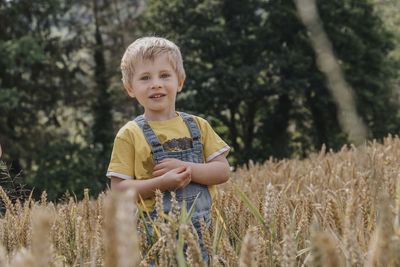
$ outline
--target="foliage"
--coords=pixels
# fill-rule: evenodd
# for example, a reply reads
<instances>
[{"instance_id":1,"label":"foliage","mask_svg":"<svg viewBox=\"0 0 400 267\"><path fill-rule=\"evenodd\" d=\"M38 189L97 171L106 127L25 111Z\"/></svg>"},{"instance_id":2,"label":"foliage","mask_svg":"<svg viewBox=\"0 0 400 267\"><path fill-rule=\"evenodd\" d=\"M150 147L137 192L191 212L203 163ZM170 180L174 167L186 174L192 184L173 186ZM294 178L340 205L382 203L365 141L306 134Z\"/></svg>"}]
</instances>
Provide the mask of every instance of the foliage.
<instances>
[{"instance_id":1,"label":"foliage","mask_svg":"<svg viewBox=\"0 0 400 267\"><path fill-rule=\"evenodd\" d=\"M346 142L346 138L339 126L334 102L326 87L324 78L316 67L314 54L307 33L298 18L293 2L285 0L268 2L255 0L237 1L212 0L203 2L169 0L161 4L157 1L149 1L149 9L144 18L144 30L171 38L182 48L188 75L179 106L210 117L221 133L232 144L235 162L245 162L249 159L264 160L269 156L281 157L296 154L304 155L318 148L324 143L337 150ZM335 49L349 83L355 88L357 99L357 109L370 128L372 137L380 138L388 132L395 132L398 128L397 104L392 101L392 88L389 82L393 75L391 62L386 58L393 46L392 37L382 26L382 22L373 11L373 5L368 1L336 0L336 1L318 1L322 20ZM154 20L155 13L158 19Z\"/></svg>"},{"instance_id":2,"label":"foliage","mask_svg":"<svg viewBox=\"0 0 400 267\"><path fill-rule=\"evenodd\" d=\"M18 173L22 168L29 171L34 163L42 146L46 143L48 139L54 138L54 127L58 128L60 124L58 120L60 111L65 105L78 106L84 102L84 93L80 93L84 87L78 77L84 73L79 65L72 63L77 48L71 44L77 39L64 40L54 32L54 28L61 23L56 14L62 13L64 8L59 1L42 1L38 2L26 1L8 1L2 5L0 10L1 14L2 25L8 25L0 30L0 88L1 92L0 105L0 127L2 131L1 141L5 150L5 161L12 160L13 167Z\"/></svg>"},{"instance_id":3,"label":"foliage","mask_svg":"<svg viewBox=\"0 0 400 267\"><path fill-rule=\"evenodd\" d=\"M101 145L85 147L79 144L58 141L58 142L48 144L39 154L38 167L34 177L28 181L30 186L34 189L34 197L39 198L42 191L48 191L48 199L59 199L67 190L80 198L83 196L83 188L90 188L92 194L96 195L105 189L106 179L105 174L108 162L106 157L102 156L103 150ZM51 150L51 153L46 152Z\"/></svg>"},{"instance_id":4,"label":"foliage","mask_svg":"<svg viewBox=\"0 0 400 267\"><path fill-rule=\"evenodd\" d=\"M394 49L393 35L385 28L383 23L379 16L374 12L374 6L368 1L351 1L345 1L343 10L337 15L330 11L330 6L324 6L324 0L320 3L321 16L323 19L328 18L336 23L324 24L324 25L329 36L335 36L332 40L333 45L344 71L347 80L352 86L356 93L357 99L357 109L367 124L371 132L372 138L381 138L387 135L388 132L398 132L398 102L393 100L392 84L390 82L394 75L395 66L393 61L389 59L387 55ZM339 16L349 19L339 20ZM361 28L359 22L363 22ZM341 1L336 1L338 5Z\"/></svg>"},{"instance_id":5,"label":"foliage","mask_svg":"<svg viewBox=\"0 0 400 267\"><path fill-rule=\"evenodd\" d=\"M149 2L149 11L147 12L146 29L160 35L168 37L177 42L183 53L187 75L183 95L178 105L193 112L200 112L205 116L214 118L216 124L224 127L220 133L229 141L233 148L234 157L241 161L248 157L259 158L262 147L256 148L255 143L260 143L254 137L259 121L258 114L263 113L262 108L271 96L275 94L274 84L270 82L272 74L268 67L267 35L268 33L266 15L263 9L263 1L167 1L167 5L160 5L157 1ZM151 20L153 14L157 14L158 20Z\"/></svg>"},{"instance_id":6,"label":"foliage","mask_svg":"<svg viewBox=\"0 0 400 267\"><path fill-rule=\"evenodd\" d=\"M230 160L234 165L245 163L250 159L261 162L271 157L304 157L326 144L328 148L339 149L347 140L337 121L336 107L325 85L325 80L314 63L315 57L307 33L298 18L293 2L288 0L267 1L257 0L223 0L105 1L101 0L85 1L78 0L8 1L2 0L0 7L0 41L0 139L4 152L3 159L10 168L12 178L23 170L23 181L33 187L47 190L50 199L59 197L66 190L74 191L79 197L85 184L95 192L105 188L104 171L108 164L113 137L120 126L140 112L140 106L128 97L122 87L119 65L122 54L129 43L139 36L150 34L162 35L175 41L182 49L187 75L183 91L178 98L177 108L203 116L209 120L217 131L231 146ZM399 39L388 31L397 32L398 17L392 12L398 5L396 1L390 2L390 6L375 4L379 12L374 11L372 2L368 0L317 1L323 22L348 81L356 92L358 111L368 125L371 138L382 138L386 133L399 131L398 108L392 90L398 87Z\"/></svg>"},{"instance_id":7,"label":"foliage","mask_svg":"<svg viewBox=\"0 0 400 267\"><path fill-rule=\"evenodd\" d=\"M125 1L123 3L102 1L77 1L50 0L46 1L8 1L0 3L1 23L8 26L0 29L0 114L1 143L4 149L4 160L12 166L12 176L24 170L24 179L29 183L34 181L43 189L47 189L50 197L58 196L68 189L77 193L82 192L84 184L91 185L96 192L100 191L99 182L105 188L104 176L112 145L115 125L122 125L113 115L128 111L135 111L134 106L121 108L119 101L122 97L120 75L117 66L126 42L124 37L134 24L129 15L137 11L138 4ZM72 165L65 157L60 157L62 152L73 154L73 160L82 160L81 164ZM78 170L82 173L88 173L87 181L73 181L70 177L77 178L75 174ZM118 94L111 96L111 92L115 90L115 79L119 82ZM121 27L125 30L118 32L114 29ZM63 165L72 167L62 171ZM96 146L96 151L86 148ZM126 25L127 20L131 21L132 25ZM95 176L96 180L88 179ZM46 171L49 167L54 169Z\"/></svg>"},{"instance_id":8,"label":"foliage","mask_svg":"<svg viewBox=\"0 0 400 267\"><path fill-rule=\"evenodd\" d=\"M25 186L21 182L20 180L21 176L17 175L13 177L10 173L9 168L4 162L0 160L0 185L4 191L10 199L10 200L15 202L18 198L19 201L24 201L28 198L29 190L25 189ZM4 205L0 206L0 211L1 213L5 211Z\"/></svg>"},{"instance_id":9,"label":"foliage","mask_svg":"<svg viewBox=\"0 0 400 267\"><path fill-rule=\"evenodd\" d=\"M400 7L400 2L395 0L385 1L378 0L374 1L377 12L383 21L386 28L393 34L395 46L395 49L392 50L389 55L391 59L393 59L396 64L393 68L397 73L392 82L396 90L397 100L399 100L400 90L400 29L400 15L398 11Z\"/></svg>"}]
</instances>

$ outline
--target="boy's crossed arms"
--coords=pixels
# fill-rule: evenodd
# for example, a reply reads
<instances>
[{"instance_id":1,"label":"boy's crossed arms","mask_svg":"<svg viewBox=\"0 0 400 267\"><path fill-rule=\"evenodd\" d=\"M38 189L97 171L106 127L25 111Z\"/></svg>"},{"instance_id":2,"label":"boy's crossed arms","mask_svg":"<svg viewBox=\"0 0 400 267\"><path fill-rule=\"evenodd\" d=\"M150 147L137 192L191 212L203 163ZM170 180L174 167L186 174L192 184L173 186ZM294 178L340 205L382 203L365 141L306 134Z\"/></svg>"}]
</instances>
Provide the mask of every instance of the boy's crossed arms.
<instances>
[{"instance_id":1,"label":"boy's crossed arms","mask_svg":"<svg viewBox=\"0 0 400 267\"><path fill-rule=\"evenodd\" d=\"M133 188L144 200L155 195L155 191L158 189L162 192L185 188L191 181L201 184L208 185L214 185L224 183L229 179L230 169L225 153L224 153L205 163L199 163L187 162L172 158L168 158L163 160L153 168L153 179L140 180L132 179L127 180L112 176L111 183L112 189L125 190Z\"/></svg>"}]
</instances>

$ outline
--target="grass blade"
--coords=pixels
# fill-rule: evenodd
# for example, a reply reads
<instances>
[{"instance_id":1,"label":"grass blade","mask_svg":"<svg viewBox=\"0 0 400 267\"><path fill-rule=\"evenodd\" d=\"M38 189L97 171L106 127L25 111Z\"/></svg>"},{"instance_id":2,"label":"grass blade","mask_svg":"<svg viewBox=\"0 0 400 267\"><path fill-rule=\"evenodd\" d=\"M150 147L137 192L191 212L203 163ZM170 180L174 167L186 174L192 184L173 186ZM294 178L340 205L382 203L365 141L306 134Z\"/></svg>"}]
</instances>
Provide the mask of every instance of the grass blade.
<instances>
[{"instance_id":1,"label":"grass blade","mask_svg":"<svg viewBox=\"0 0 400 267\"><path fill-rule=\"evenodd\" d=\"M233 184L234 188L239 195L242 199L246 205L247 205L251 212L256 218L263 226L267 231L268 229L268 227L265 222L263 218L256 207L255 207L243 192L238 188L236 184Z\"/></svg>"},{"instance_id":2,"label":"grass blade","mask_svg":"<svg viewBox=\"0 0 400 267\"><path fill-rule=\"evenodd\" d=\"M197 200L201 192L199 193L198 193L190 209L186 218L186 224L189 224L191 219L193 215Z\"/></svg>"}]
</instances>

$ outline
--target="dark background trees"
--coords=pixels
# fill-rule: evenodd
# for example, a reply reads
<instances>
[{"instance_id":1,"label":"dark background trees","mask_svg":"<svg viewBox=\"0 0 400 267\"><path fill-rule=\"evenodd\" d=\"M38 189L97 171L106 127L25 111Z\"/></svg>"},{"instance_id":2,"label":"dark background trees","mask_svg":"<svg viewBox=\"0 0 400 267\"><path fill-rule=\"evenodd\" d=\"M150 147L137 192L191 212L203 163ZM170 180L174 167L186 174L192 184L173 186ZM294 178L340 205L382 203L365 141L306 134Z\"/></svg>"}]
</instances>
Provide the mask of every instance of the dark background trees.
<instances>
[{"instance_id":1,"label":"dark background trees","mask_svg":"<svg viewBox=\"0 0 400 267\"><path fill-rule=\"evenodd\" d=\"M74 191L79 197L86 186L96 193L104 189L107 180L104 176L111 150L113 137L120 126L140 112L140 108L126 96L120 81L119 61L127 45L139 36L151 34L170 38L178 44L182 51L187 77L183 91L178 98L178 109L205 116L233 148L229 159L232 164L242 164L250 160L263 161L271 157L303 157L319 149L324 144L335 150L347 143L347 137L338 124L336 105L327 89L325 79L316 66L315 55L306 30L301 23L292 0L263 1L259 0L211 0L199 1L187 0L139 1L115 0L70 1L58 0L28 1L1 1L0 5L0 40L0 139L4 152L3 159L15 174L23 170L24 181L39 191L48 190L50 200L59 197L67 190ZM398 66L399 40L392 22L398 22L398 17L387 15L390 10L366 0L317 1L324 28L330 39L347 81L355 90L357 110L368 126L371 138L381 138L390 133L396 134L400 127L397 94L399 77Z\"/></svg>"},{"instance_id":2,"label":"dark background trees","mask_svg":"<svg viewBox=\"0 0 400 267\"><path fill-rule=\"evenodd\" d=\"M79 195L85 186L96 192L103 190L107 180L104 175L110 154L115 129L113 115L117 116L120 110L113 107L124 94L115 86L118 74L119 56L127 45L123 35L137 25L130 16L137 11L138 4L117 1L2 1L0 9L2 26L0 36L0 69L0 141L5 151L3 158L11 167L11 176L22 171L26 182L40 194L40 190L47 189L50 199L58 197L68 189Z\"/></svg>"},{"instance_id":3,"label":"dark background trees","mask_svg":"<svg viewBox=\"0 0 400 267\"><path fill-rule=\"evenodd\" d=\"M249 159L264 160L270 156L283 157L295 154L304 155L319 148L324 144L333 149L339 149L347 140L338 122L336 106L325 84L325 79L316 66L314 53L306 31L298 17L293 1L289 0L263 1L251 0L231 1L176 1L172 0L161 6L158 1L149 1L149 10L146 16L145 30L173 38L182 48L188 75L185 90L189 91L182 99L181 106L214 119L216 124L225 126L225 137L232 143L234 162L243 163ZM386 56L393 48L393 36L383 27L381 19L374 13L374 6L368 1L335 0L331 1L317 1L324 28L331 40L348 82L355 89L358 111L367 124L371 132L370 138L381 138L389 132L396 132L399 126L397 101L393 101L391 80L395 66Z\"/></svg>"}]
</instances>

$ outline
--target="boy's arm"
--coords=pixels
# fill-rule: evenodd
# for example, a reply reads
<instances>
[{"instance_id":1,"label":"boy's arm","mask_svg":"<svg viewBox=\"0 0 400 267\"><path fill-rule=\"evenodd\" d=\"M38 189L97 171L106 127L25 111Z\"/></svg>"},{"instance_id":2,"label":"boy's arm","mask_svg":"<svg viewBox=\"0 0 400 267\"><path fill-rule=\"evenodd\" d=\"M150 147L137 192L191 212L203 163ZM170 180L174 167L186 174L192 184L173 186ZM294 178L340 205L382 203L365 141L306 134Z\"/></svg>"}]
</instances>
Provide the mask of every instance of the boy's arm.
<instances>
[{"instance_id":1,"label":"boy's arm","mask_svg":"<svg viewBox=\"0 0 400 267\"><path fill-rule=\"evenodd\" d=\"M190 166L183 166L170 170L159 176L151 179L141 180L131 179L127 180L112 176L111 179L111 189L116 190L123 191L129 189L134 189L139 196L139 193L144 200L155 195L155 191L158 189L163 192L167 190L173 190L183 188L187 186L191 180L191 174L192 170Z\"/></svg>"},{"instance_id":2,"label":"boy's arm","mask_svg":"<svg viewBox=\"0 0 400 267\"><path fill-rule=\"evenodd\" d=\"M197 183L208 185L214 185L223 183L229 180L230 174L230 167L225 154L225 153L216 157L210 161L206 163L199 163L185 162L177 159L169 158L162 160L159 164L154 167L153 172L153 177L159 177L163 175L171 170L184 166L186 167L190 166L192 170L192 175L191 180Z\"/></svg>"}]
</instances>

